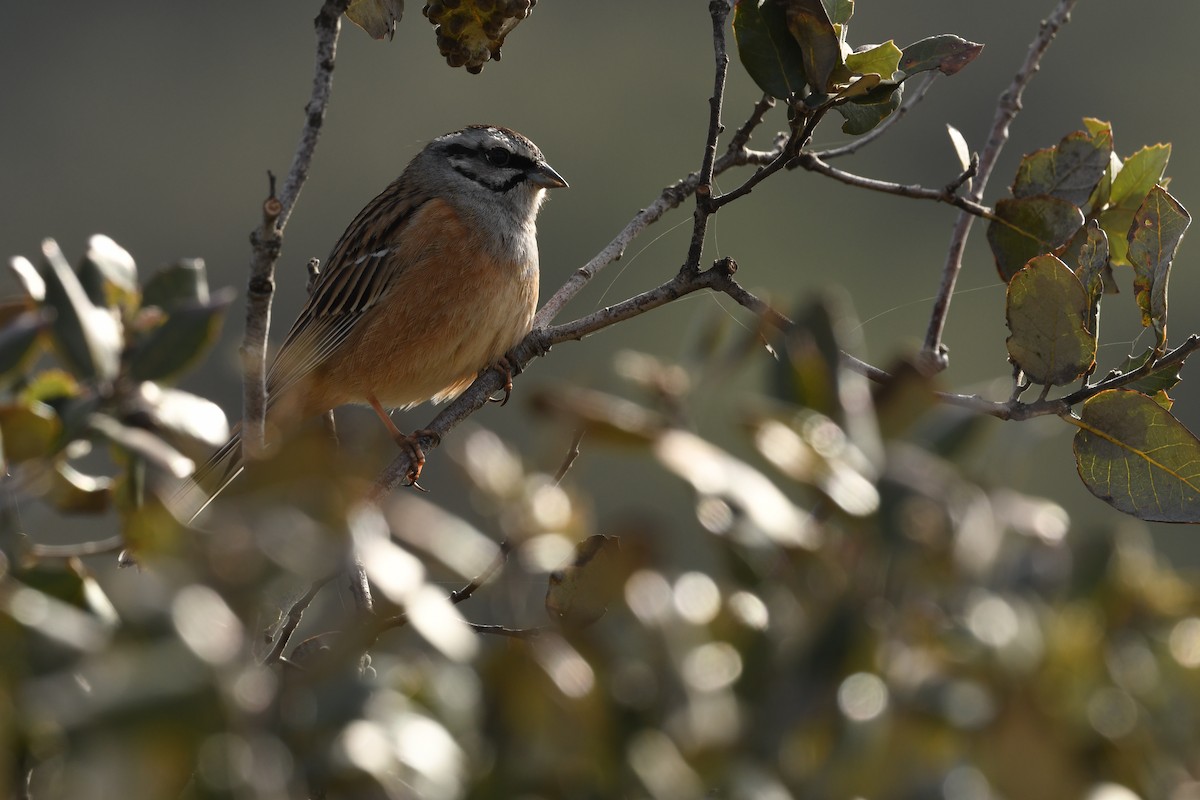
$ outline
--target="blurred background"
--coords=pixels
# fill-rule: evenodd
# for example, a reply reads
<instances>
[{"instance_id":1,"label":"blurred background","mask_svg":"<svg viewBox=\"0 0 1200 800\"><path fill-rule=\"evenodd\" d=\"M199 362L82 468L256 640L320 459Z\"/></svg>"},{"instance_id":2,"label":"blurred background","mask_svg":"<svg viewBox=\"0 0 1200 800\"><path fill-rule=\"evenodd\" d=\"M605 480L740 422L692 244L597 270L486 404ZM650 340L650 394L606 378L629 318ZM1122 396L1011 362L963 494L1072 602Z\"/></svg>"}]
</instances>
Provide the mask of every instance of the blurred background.
<instances>
[{"instance_id":1,"label":"blurred background","mask_svg":"<svg viewBox=\"0 0 1200 800\"><path fill-rule=\"evenodd\" d=\"M213 286L232 285L243 294L250 233L267 190L266 172L287 173L312 75L314 2L141 3L118 0L101 4L10 3L0 33L0 251L35 256L42 237L54 237L74 262L92 233L106 233L131 252L144 272L180 257L203 257ZM303 300L306 260L325 257L348 221L431 137L476 121L504 124L531 136L572 187L555 195L541 216L542 294L548 296L665 186L699 166L711 88L712 54L706 3L611 0L604 3L541 2L505 44L503 60L474 75L446 67L418 3L411 3L393 42L376 42L351 25L342 30L332 102L310 178L287 230L279 272L273 339L278 342ZM715 218L704 257L733 256L740 265L739 279L788 311L813 292L840 286L862 320L863 355L881 365L916 349L923 335L955 211L945 206L871 194L798 172L774 179ZM1179 61L1200 21L1200 5L1144 6L1135 25L1125 3L1083 2L1043 62L984 200L990 204L1005 191L1022 153L1054 144L1088 115L1111 121L1121 156L1158 141L1172 141L1171 191L1194 212L1200 205L1200 154L1190 141L1199 113L1178 88ZM940 78L923 103L881 140L837 166L863 175L938 187L958 171L944 125L953 124L977 150L992 120L996 98L1008 84L1051 2L974 3L946 0L909 4L862 1L849 29L853 45L896 39L899 46L945 31L987 44L980 58L954 78ZM472 419L513 443L530 466L553 471L568 447L571 432L538 420L526 401L539 385L613 386L612 356L631 347L670 361L684 356L714 319L748 327L752 321L728 301L699 295L584 341L561 346L522 377L508 407L486 409ZM944 387L1001 398L1008 394L1003 295L980 224L975 226L945 338L952 356ZM1075 476L1068 426L1049 418L1032 424L995 425L985 467L1016 488L1052 496L1084 525L1119 521L1121 515L1091 497ZM690 206L651 228L570 307L560 321L629 297L670 277L684 258L690 231ZM649 460L587 442L571 477L606 499L594 512L600 529L657 503L664 488L688 504L689 488L661 480ZM217 400L234 419L241 413L236 350L243 326L240 299L211 358L183 387ZM702 434L752 459L738 416L763 390L760 376L740 373L745 392L725 393L692 409ZM1137 326L1127 272L1119 277L1126 294L1105 302L1100 371L1150 343ZM1185 240L1171 283L1171 342L1200 329L1195 242ZM724 123L738 126L759 94L736 60L731 69ZM1178 565L1200 563L1191 529L1159 526L1155 538ZM424 474L439 504L458 504L451 466L437 454ZM1192 430L1200 430L1200 381L1184 372L1175 411ZM418 428L433 416L425 407L397 418L401 428ZM817 132L817 147L839 142L836 119ZM760 130L760 145L784 123L778 108ZM390 460L390 442L376 435L378 466ZM374 422L349 410L341 423ZM730 189L741 177L729 172L720 183Z\"/></svg>"}]
</instances>

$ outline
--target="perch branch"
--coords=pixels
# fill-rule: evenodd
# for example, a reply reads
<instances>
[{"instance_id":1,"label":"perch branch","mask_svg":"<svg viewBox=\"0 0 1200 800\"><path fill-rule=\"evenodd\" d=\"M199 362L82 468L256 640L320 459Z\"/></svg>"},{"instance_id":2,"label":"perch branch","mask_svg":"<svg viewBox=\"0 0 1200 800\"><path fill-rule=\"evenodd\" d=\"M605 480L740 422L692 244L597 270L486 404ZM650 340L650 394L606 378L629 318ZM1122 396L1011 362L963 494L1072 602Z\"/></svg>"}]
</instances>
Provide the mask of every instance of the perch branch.
<instances>
[{"instance_id":1,"label":"perch branch","mask_svg":"<svg viewBox=\"0 0 1200 800\"><path fill-rule=\"evenodd\" d=\"M1025 59L1010 85L999 98L995 116L985 145L980 155L978 170L970 197L975 202L981 201L988 181L1001 151L1008 140L1010 124L1020 110L1023 92L1039 69L1041 59L1063 25L1068 21L1076 0L1059 0L1055 9L1042 24L1028 51ZM956 282L962 267L962 258L973 221L975 216L963 210L959 215L954 226L939 288L931 314L923 349L923 361L940 370L948 366L948 351L942 341L943 334Z\"/></svg>"}]
</instances>

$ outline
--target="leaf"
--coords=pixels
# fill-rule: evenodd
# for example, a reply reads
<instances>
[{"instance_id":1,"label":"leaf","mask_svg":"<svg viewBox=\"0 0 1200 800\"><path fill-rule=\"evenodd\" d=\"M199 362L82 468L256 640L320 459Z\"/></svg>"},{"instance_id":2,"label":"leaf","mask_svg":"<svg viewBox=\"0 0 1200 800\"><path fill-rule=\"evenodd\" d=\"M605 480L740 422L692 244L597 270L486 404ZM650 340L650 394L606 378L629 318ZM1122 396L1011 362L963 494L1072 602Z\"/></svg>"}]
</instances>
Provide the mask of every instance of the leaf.
<instances>
[{"instance_id":1,"label":"leaf","mask_svg":"<svg viewBox=\"0 0 1200 800\"><path fill-rule=\"evenodd\" d=\"M1104 276L1109 263L1109 252L1108 237L1094 219L1081 232L1084 238L1078 253L1077 265L1075 273L1093 303L1098 302L1104 291Z\"/></svg>"},{"instance_id":2,"label":"leaf","mask_svg":"<svg viewBox=\"0 0 1200 800\"><path fill-rule=\"evenodd\" d=\"M824 6L830 20L835 25L846 25L853 15L855 3L854 0L822 0Z\"/></svg>"},{"instance_id":3,"label":"leaf","mask_svg":"<svg viewBox=\"0 0 1200 800\"><path fill-rule=\"evenodd\" d=\"M138 388L138 398L142 411L152 426L158 430L200 441L212 447L218 447L226 442L230 435L228 421L220 406L206 399L182 390L162 387L158 383L144 382Z\"/></svg>"},{"instance_id":4,"label":"leaf","mask_svg":"<svg viewBox=\"0 0 1200 800\"><path fill-rule=\"evenodd\" d=\"M22 256L16 256L11 258L9 262L10 268L14 275L21 284L29 298L40 303L45 299L46 286L45 282L32 263L26 258Z\"/></svg>"},{"instance_id":5,"label":"leaf","mask_svg":"<svg viewBox=\"0 0 1200 800\"><path fill-rule=\"evenodd\" d=\"M1200 441L1155 400L1137 391L1118 389L1101 392L1084 403L1079 421L1071 420L1079 429L1074 438L1073 448L1080 477L1092 493L1119 510L1143 520L1180 523L1200 523Z\"/></svg>"},{"instance_id":6,"label":"leaf","mask_svg":"<svg viewBox=\"0 0 1200 800\"><path fill-rule=\"evenodd\" d=\"M41 348L34 348L42 332L51 326L46 313L41 310L30 310L21 313L0 329L0 379L6 381L11 378L27 364L31 355Z\"/></svg>"},{"instance_id":7,"label":"leaf","mask_svg":"<svg viewBox=\"0 0 1200 800\"><path fill-rule=\"evenodd\" d=\"M820 0L774 0L784 8L788 29L800 47L804 73L811 90L818 95L828 93L830 78L836 68L843 65L841 44L833 25Z\"/></svg>"},{"instance_id":8,"label":"leaf","mask_svg":"<svg viewBox=\"0 0 1200 800\"><path fill-rule=\"evenodd\" d=\"M1149 192L1162 181L1171 151L1169 143L1145 147L1127 158L1115 172L1110 192L1109 206L1100 211L1098 218L1110 241L1110 260L1114 266L1130 266L1127 251L1127 235L1133 223L1134 216Z\"/></svg>"},{"instance_id":9,"label":"leaf","mask_svg":"<svg viewBox=\"0 0 1200 800\"><path fill-rule=\"evenodd\" d=\"M965 172L970 166L971 159L969 147L964 137L958 129L947 123L946 128L961 169Z\"/></svg>"},{"instance_id":10,"label":"leaf","mask_svg":"<svg viewBox=\"0 0 1200 800\"><path fill-rule=\"evenodd\" d=\"M886 79L891 78L898 67L902 52L891 39L885 43L852 53L845 58L845 65L854 74L863 75L875 73Z\"/></svg>"},{"instance_id":11,"label":"leaf","mask_svg":"<svg viewBox=\"0 0 1200 800\"><path fill-rule=\"evenodd\" d=\"M1096 339L1087 329L1090 302L1084 288L1070 268L1053 255L1042 255L1033 259L1010 280L1007 293L1006 318L1011 333L1006 342L1011 360L1035 383L1043 385L1064 385L1089 372L1095 360Z\"/></svg>"},{"instance_id":12,"label":"leaf","mask_svg":"<svg viewBox=\"0 0 1200 800\"><path fill-rule=\"evenodd\" d=\"M1182 362L1156 369L1152 367L1149 374L1124 386L1124 388L1132 389L1147 395L1154 395L1172 390L1181 381ZM1156 357L1155 349L1149 347L1139 355L1130 355L1117 367L1117 371L1123 375L1141 367L1149 360Z\"/></svg>"},{"instance_id":13,"label":"leaf","mask_svg":"<svg viewBox=\"0 0 1200 800\"><path fill-rule=\"evenodd\" d=\"M9 464L49 457L57 450L63 424L52 408L42 403L34 402L26 404L11 404L0 407L0 442L2 442L4 459Z\"/></svg>"},{"instance_id":14,"label":"leaf","mask_svg":"<svg viewBox=\"0 0 1200 800\"><path fill-rule=\"evenodd\" d=\"M806 82L802 53L798 44L789 32L783 9L773 0L738 0L734 13L733 28L741 62L750 76L763 91L775 98L784 100L803 89Z\"/></svg>"},{"instance_id":15,"label":"leaf","mask_svg":"<svg viewBox=\"0 0 1200 800\"><path fill-rule=\"evenodd\" d=\"M926 38L904 48L899 67L908 76L924 71L936 69L948 76L955 74L976 58L983 49L984 45L968 41L952 34L943 34Z\"/></svg>"},{"instance_id":16,"label":"leaf","mask_svg":"<svg viewBox=\"0 0 1200 800\"><path fill-rule=\"evenodd\" d=\"M96 306L89 300L77 276L66 261L54 240L46 239L43 243L43 263L41 273L46 285L46 304L56 312L53 327L54 338L62 357L72 369L85 379L111 380L116 377L119 366L119 357L123 344L119 323L107 310Z\"/></svg>"},{"instance_id":17,"label":"leaf","mask_svg":"<svg viewBox=\"0 0 1200 800\"><path fill-rule=\"evenodd\" d=\"M861 97L867 94L877 87L881 83L881 78L876 74L868 74L853 80L846 87L839 91L835 97L838 100L848 100L854 98Z\"/></svg>"},{"instance_id":18,"label":"leaf","mask_svg":"<svg viewBox=\"0 0 1200 800\"><path fill-rule=\"evenodd\" d=\"M79 278L90 300L97 306L120 307L131 313L135 310L140 300L140 293L135 262L132 256L109 237L98 234L89 238L87 251L78 271Z\"/></svg>"},{"instance_id":19,"label":"leaf","mask_svg":"<svg viewBox=\"0 0 1200 800\"><path fill-rule=\"evenodd\" d=\"M855 447L837 424L823 414L805 410L785 418L764 416L750 422L757 450L778 470L791 479L818 489L846 513L856 516L866 516L878 510L880 498L873 482L874 471L868 459ZM861 467L865 465L870 476L864 475Z\"/></svg>"},{"instance_id":20,"label":"leaf","mask_svg":"<svg viewBox=\"0 0 1200 800\"><path fill-rule=\"evenodd\" d=\"M815 549L820 543L819 529L810 515L796 505L759 471L712 444L689 432L681 430L668 430L659 437L654 446L655 456L670 470L690 483L701 498L716 498L725 502L736 514L749 520L758 533L779 545Z\"/></svg>"},{"instance_id":21,"label":"leaf","mask_svg":"<svg viewBox=\"0 0 1200 800\"><path fill-rule=\"evenodd\" d=\"M1065 200L1043 195L1023 198L1002 199L997 202L994 211L996 218L989 223L987 235L1001 279L1007 281L1032 258L1049 253L1069 241L1071 237L1083 224L1084 218L1080 208Z\"/></svg>"},{"instance_id":22,"label":"leaf","mask_svg":"<svg viewBox=\"0 0 1200 800\"><path fill-rule=\"evenodd\" d=\"M394 37L395 29L403 14L403 0L351 0L345 12L347 18L362 29L374 39L379 40L386 38L390 40Z\"/></svg>"},{"instance_id":23,"label":"leaf","mask_svg":"<svg viewBox=\"0 0 1200 800\"><path fill-rule=\"evenodd\" d=\"M605 614L608 605L619 597L621 592L623 568L618 538L596 534L576 544L574 558L571 564L549 574L544 603L548 616L565 627L575 629L586 627L599 620Z\"/></svg>"},{"instance_id":24,"label":"leaf","mask_svg":"<svg viewBox=\"0 0 1200 800\"><path fill-rule=\"evenodd\" d=\"M845 133L851 135L862 135L874 128L900 106L903 93L903 86L888 82L883 82L864 97L833 106L845 119L841 129ZM874 98L877 94L885 98L881 103Z\"/></svg>"},{"instance_id":25,"label":"leaf","mask_svg":"<svg viewBox=\"0 0 1200 800\"><path fill-rule=\"evenodd\" d=\"M141 457L161 468L175 477L182 478L189 476L194 468L193 462L152 432L146 430L125 425L114 418L100 413L93 413L87 421L91 430L99 434L124 451Z\"/></svg>"},{"instance_id":26,"label":"leaf","mask_svg":"<svg viewBox=\"0 0 1200 800\"><path fill-rule=\"evenodd\" d=\"M44 498L60 511L67 513L100 514L108 511L112 504L113 488L113 480L109 477L87 475L77 470L63 460L54 465L51 482Z\"/></svg>"},{"instance_id":27,"label":"leaf","mask_svg":"<svg viewBox=\"0 0 1200 800\"><path fill-rule=\"evenodd\" d=\"M196 258L181 260L157 271L147 280L143 289L142 307L156 306L168 311L177 306L194 304L205 305L209 303L209 289L206 273L206 266L203 259Z\"/></svg>"},{"instance_id":28,"label":"leaf","mask_svg":"<svg viewBox=\"0 0 1200 800\"><path fill-rule=\"evenodd\" d=\"M1105 173L1112 151L1111 131L1092 135L1083 131L1077 131L1065 136L1057 146L1036 151L1022 158L1012 189L1014 197L1025 197L1044 194L1060 198L1080 206L1086 203Z\"/></svg>"},{"instance_id":29,"label":"leaf","mask_svg":"<svg viewBox=\"0 0 1200 800\"><path fill-rule=\"evenodd\" d=\"M164 322L148 334L133 351L129 364L131 378L138 381L157 380L178 377L196 363L217 338L226 313L235 296L233 289L218 291L210 303L175 307Z\"/></svg>"},{"instance_id":30,"label":"leaf","mask_svg":"<svg viewBox=\"0 0 1200 800\"><path fill-rule=\"evenodd\" d=\"M1170 268L1179 244L1190 222L1190 215L1176 199L1159 185L1151 190L1135 215L1128 237L1128 257L1134 268L1134 285L1137 303L1142 313L1143 327L1152 327L1156 335L1156 349L1161 352L1165 347L1167 334L1167 291Z\"/></svg>"}]
</instances>

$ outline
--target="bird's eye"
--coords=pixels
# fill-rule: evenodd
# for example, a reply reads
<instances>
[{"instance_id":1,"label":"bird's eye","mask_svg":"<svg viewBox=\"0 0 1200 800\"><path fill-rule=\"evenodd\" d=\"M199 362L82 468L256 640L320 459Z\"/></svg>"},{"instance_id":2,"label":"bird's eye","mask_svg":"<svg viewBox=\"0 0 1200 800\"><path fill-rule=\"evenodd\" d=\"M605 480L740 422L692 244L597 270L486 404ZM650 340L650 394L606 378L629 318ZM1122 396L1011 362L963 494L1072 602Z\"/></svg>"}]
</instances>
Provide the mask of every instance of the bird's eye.
<instances>
[{"instance_id":1,"label":"bird's eye","mask_svg":"<svg viewBox=\"0 0 1200 800\"><path fill-rule=\"evenodd\" d=\"M489 164L496 167L502 167L508 164L510 159L511 155L506 149L499 147L495 147L486 151L485 157Z\"/></svg>"}]
</instances>

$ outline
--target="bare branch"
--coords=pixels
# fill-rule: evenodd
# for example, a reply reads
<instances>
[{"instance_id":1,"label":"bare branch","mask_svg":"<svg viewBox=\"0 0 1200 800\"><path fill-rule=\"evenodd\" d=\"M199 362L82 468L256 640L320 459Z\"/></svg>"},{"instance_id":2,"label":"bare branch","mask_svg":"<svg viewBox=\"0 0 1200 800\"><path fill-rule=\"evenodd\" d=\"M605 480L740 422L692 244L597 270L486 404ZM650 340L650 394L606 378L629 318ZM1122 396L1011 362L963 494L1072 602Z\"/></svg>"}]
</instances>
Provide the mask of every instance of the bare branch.
<instances>
[{"instance_id":1,"label":"bare branch","mask_svg":"<svg viewBox=\"0 0 1200 800\"><path fill-rule=\"evenodd\" d=\"M305 611L322 588L333 579L334 575L314 581L305 593L298 598L290 607L282 623L277 630L271 650L262 662L267 665L280 661L284 652L301 621Z\"/></svg>"},{"instance_id":2,"label":"bare branch","mask_svg":"<svg viewBox=\"0 0 1200 800\"><path fill-rule=\"evenodd\" d=\"M468 599L498 571L506 562L512 550L512 546L507 538L500 543L496 556L491 564L479 575L469 582L466 586L451 593L449 599L451 603L458 604Z\"/></svg>"},{"instance_id":3,"label":"bare branch","mask_svg":"<svg viewBox=\"0 0 1200 800\"><path fill-rule=\"evenodd\" d=\"M798 165L804 169L825 175L848 185L866 189L910 198L931 200L955 206L972 215L991 219L993 215L992 210L975 201L956 194L955 189L970 178L970 169L943 189L931 189L915 184L901 184L864 177L838 169L827 164L813 153L801 153L797 158Z\"/></svg>"},{"instance_id":4,"label":"bare branch","mask_svg":"<svg viewBox=\"0 0 1200 800\"><path fill-rule=\"evenodd\" d=\"M332 76L341 18L350 0L326 0L314 21L317 41L316 61L313 85L299 142L283 186L277 196L274 176L270 176L270 192L264 204L262 223L251 233L252 253L248 280L245 334L241 350L244 377L243 392L243 443L253 453L259 453L264 445L264 423L266 407L265 369L271 306L275 285L275 268L281 251L283 231L306 179L322 126L332 87Z\"/></svg>"},{"instance_id":5,"label":"bare branch","mask_svg":"<svg viewBox=\"0 0 1200 800\"><path fill-rule=\"evenodd\" d=\"M1025 60L1010 85L999 98L995 117L986 143L980 155L978 171L970 198L977 202L981 201L988 181L1001 151L1008 140L1010 124L1020 110L1023 91L1038 71L1041 59L1063 25L1067 22L1077 0L1060 0L1052 14L1043 22L1027 53ZM931 314L924 345L924 360L941 370L948 366L948 352L941 340L956 282L962 267L962 258L974 217L965 211L959 214L953 230L940 285Z\"/></svg>"},{"instance_id":6,"label":"bare branch","mask_svg":"<svg viewBox=\"0 0 1200 800\"><path fill-rule=\"evenodd\" d=\"M692 272L698 272L709 218L716 209L710 203L718 139L724 128L721 122L721 112L729 60L725 39L725 23L731 8L731 0L710 0L709 9L712 23L715 66L714 89L710 101L710 119L698 185L696 189L696 207L694 213L693 234L683 269Z\"/></svg>"}]
</instances>

